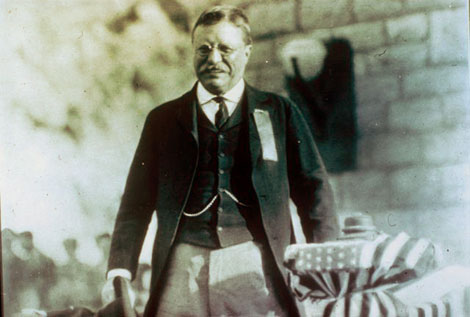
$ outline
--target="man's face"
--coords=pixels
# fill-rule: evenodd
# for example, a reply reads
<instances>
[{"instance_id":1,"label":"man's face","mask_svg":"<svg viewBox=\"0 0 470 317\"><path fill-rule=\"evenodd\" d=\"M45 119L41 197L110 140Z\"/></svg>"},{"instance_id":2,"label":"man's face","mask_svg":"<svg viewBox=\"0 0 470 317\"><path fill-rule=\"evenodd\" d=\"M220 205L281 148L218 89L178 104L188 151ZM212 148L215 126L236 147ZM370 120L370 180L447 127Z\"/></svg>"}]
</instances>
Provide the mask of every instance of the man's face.
<instances>
[{"instance_id":1,"label":"man's face","mask_svg":"<svg viewBox=\"0 0 470 317\"><path fill-rule=\"evenodd\" d=\"M223 94L235 86L242 77L251 52L251 45L244 44L243 35L243 30L231 23L223 21L216 24L207 26L201 25L197 27L194 33L193 45L194 55L194 65L197 77L204 87L210 92L217 95Z\"/></svg>"}]
</instances>

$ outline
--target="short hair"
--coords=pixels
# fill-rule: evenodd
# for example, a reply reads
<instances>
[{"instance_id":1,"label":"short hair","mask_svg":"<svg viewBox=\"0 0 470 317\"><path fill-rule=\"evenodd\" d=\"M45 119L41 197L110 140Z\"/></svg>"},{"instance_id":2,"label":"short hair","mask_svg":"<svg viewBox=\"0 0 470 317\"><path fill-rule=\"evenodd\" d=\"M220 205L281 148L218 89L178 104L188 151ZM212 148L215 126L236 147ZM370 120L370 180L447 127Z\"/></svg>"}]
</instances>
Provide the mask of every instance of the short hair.
<instances>
[{"instance_id":1,"label":"short hair","mask_svg":"<svg viewBox=\"0 0 470 317\"><path fill-rule=\"evenodd\" d=\"M201 25L205 26L214 25L222 21L226 21L231 23L240 28L243 32L244 40L245 44L252 44L251 31L248 19L244 12L239 8L229 5L221 5L212 7L206 10L200 15L193 28L191 35L193 41L194 39L194 34L197 27Z\"/></svg>"}]
</instances>

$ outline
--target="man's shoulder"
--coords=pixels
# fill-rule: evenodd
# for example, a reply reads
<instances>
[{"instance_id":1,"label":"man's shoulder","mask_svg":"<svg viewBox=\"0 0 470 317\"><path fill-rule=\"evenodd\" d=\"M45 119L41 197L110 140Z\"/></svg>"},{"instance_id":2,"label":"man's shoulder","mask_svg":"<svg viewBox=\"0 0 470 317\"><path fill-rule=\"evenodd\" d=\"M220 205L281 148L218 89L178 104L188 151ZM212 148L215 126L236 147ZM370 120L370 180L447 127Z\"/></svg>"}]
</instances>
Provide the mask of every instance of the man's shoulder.
<instances>
[{"instance_id":1,"label":"man's shoulder","mask_svg":"<svg viewBox=\"0 0 470 317\"><path fill-rule=\"evenodd\" d=\"M296 105L289 98L276 93L259 89L247 84L246 88L249 98L253 98L257 104L265 104L269 106L280 107L284 108L285 107L290 107Z\"/></svg>"},{"instance_id":2,"label":"man's shoulder","mask_svg":"<svg viewBox=\"0 0 470 317\"><path fill-rule=\"evenodd\" d=\"M175 115L179 112L181 108L187 106L194 100L193 91L191 90L186 92L182 95L176 98L163 103L155 107L150 111L148 115L148 119L152 119L160 117L165 117Z\"/></svg>"}]
</instances>

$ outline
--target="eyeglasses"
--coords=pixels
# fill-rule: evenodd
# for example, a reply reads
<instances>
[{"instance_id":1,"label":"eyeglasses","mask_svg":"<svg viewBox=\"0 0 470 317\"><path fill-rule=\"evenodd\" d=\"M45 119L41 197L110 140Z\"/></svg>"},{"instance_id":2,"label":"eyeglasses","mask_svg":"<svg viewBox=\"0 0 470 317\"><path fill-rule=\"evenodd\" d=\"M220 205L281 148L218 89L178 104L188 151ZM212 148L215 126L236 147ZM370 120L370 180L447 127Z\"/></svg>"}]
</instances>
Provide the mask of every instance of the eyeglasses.
<instances>
[{"instance_id":1,"label":"eyeglasses","mask_svg":"<svg viewBox=\"0 0 470 317\"><path fill-rule=\"evenodd\" d=\"M208 45L203 45L196 49L197 54L201 56L207 56L215 49L223 56L228 56L240 49L241 48L232 48L225 45L220 45L213 47L212 47Z\"/></svg>"}]
</instances>

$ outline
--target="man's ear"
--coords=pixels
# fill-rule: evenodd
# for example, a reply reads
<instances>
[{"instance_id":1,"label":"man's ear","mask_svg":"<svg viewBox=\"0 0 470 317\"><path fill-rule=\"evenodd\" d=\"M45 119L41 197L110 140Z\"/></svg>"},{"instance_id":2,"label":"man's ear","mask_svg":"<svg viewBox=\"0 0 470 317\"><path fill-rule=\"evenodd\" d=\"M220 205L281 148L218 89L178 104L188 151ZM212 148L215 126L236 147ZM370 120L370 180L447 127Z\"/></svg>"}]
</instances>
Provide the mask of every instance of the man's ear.
<instances>
[{"instance_id":1,"label":"man's ear","mask_svg":"<svg viewBox=\"0 0 470 317\"><path fill-rule=\"evenodd\" d=\"M252 46L251 44L247 45L245 47L245 52L244 52L245 54L247 59L249 58L251 54Z\"/></svg>"}]
</instances>

